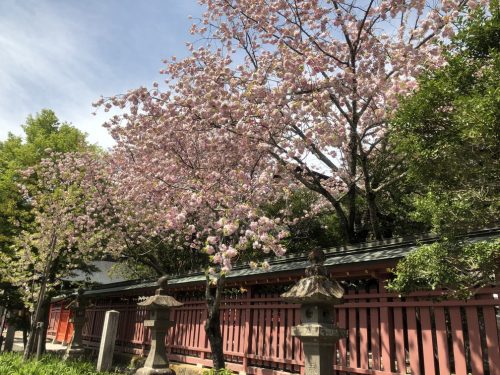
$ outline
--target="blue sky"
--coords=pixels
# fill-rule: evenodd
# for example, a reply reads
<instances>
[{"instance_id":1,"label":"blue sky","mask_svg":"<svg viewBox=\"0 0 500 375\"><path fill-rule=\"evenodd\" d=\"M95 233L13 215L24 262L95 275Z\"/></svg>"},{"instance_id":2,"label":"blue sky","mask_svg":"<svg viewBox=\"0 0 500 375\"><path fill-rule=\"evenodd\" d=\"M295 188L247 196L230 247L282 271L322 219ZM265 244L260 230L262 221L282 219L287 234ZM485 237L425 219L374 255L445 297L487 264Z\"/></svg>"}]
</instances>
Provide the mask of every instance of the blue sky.
<instances>
[{"instance_id":1,"label":"blue sky","mask_svg":"<svg viewBox=\"0 0 500 375\"><path fill-rule=\"evenodd\" d=\"M91 103L101 95L108 96L125 92L130 89L160 80L159 71L162 67L162 59L175 55L181 57L186 55L185 42L194 41L188 30L192 22L187 16L199 17L204 9L195 0L1 0L0 5L0 140L6 139L8 132L21 134L21 125L29 114L34 114L44 108L53 109L61 121L68 121L89 134L89 140L105 147L112 145L112 140L101 126L108 114L102 112L93 117Z\"/></svg>"}]
</instances>

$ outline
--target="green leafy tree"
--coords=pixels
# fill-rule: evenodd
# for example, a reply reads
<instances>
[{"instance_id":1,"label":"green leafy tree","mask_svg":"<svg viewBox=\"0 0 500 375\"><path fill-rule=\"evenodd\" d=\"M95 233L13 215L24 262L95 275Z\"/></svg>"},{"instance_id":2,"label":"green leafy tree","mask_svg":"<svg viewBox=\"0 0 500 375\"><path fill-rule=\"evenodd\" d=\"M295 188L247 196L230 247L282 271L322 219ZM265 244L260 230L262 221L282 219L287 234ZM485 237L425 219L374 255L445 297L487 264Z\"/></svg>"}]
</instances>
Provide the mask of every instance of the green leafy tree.
<instances>
[{"instance_id":1,"label":"green leafy tree","mask_svg":"<svg viewBox=\"0 0 500 375\"><path fill-rule=\"evenodd\" d=\"M22 197L18 185L20 178L20 172L39 163L43 158L48 156L50 152L60 152L77 151L92 148L86 140L86 135L69 123L61 123L52 110L44 109L34 117L30 115L22 127L24 131L24 137L10 134L5 141L0 142L0 251L6 251L16 236L22 229L24 224L31 220L30 207Z\"/></svg>"},{"instance_id":2,"label":"green leafy tree","mask_svg":"<svg viewBox=\"0 0 500 375\"><path fill-rule=\"evenodd\" d=\"M22 235L32 231L35 218L32 204L23 197L19 187L22 177L22 170L39 165L42 159L48 157L51 153L87 150L96 150L96 147L88 144L85 134L70 124L60 122L53 111L45 109L34 116L29 116L23 126L24 136L9 134L7 139L0 143L0 289L0 304L10 309L18 309L25 306L22 289L13 285L9 276L12 276L12 267L16 259L16 243ZM29 185L36 185L37 181L33 178L29 181L23 181Z\"/></svg>"},{"instance_id":3,"label":"green leafy tree","mask_svg":"<svg viewBox=\"0 0 500 375\"><path fill-rule=\"evenodd\" d=\"M473 18L466 22L449 49L447 67L429 72L421 78L418 91L403 103L394 119L392 140L407 158L409 182L418 188L408 198L414 208L409 217L426 225L442 237L442 241L436 244L423 246L399 264L396 270L396 278L391 285L394 290L403 291L444 287L461 296L469 296L476 287L487 285L499 269L500 253L498 241L489 243L472 243L458 239L460 234L475 229L498 225L500 210L499 187L500 157L500 13L498 1L491 3L491 15L479 9Z\"/></svg>"}]
</instances>

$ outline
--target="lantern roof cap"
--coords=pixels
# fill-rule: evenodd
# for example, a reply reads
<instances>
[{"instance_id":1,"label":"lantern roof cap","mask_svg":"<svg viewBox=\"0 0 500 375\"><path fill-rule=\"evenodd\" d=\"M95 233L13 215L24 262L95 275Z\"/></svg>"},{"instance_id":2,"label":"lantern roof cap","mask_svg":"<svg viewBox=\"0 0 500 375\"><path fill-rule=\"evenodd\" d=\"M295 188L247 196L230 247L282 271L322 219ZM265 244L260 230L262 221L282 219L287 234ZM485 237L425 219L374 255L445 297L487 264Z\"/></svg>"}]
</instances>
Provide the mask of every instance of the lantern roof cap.
<instances>
[{"instance_id":1,"label":"lantern roof cap","mask_svg":"<svg viewBox=\"0 0 500 375\"><path fill-rule=\"evenodd\" d=\"M157 309L161 308L165 309L173 307L178 307L184 304L178 301L174 297L167 295L168 280L168 276L162 276L157 283L159 287L156 290L154 295L147 298L142 302L138 303L139 306L143 306L147 309Z\"/></svg>"}]
</instances>

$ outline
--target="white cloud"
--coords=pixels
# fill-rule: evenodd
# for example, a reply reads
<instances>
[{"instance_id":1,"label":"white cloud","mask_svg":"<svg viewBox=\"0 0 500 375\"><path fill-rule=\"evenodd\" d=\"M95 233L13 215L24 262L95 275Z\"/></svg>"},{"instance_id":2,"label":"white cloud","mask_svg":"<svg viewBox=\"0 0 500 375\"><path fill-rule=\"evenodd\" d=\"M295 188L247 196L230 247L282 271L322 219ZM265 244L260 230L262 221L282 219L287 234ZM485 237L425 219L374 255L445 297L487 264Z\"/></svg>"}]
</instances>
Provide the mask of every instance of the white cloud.
<instances>
[{"instance_id":1,"label":"white cloud","mask_svg":"<svg viewBox=\"0 0 500 375\"><path fill-rule=\"evenodd\" d=\"M111 139L101 127L98 118L91 116L92 109L91 104L99 95L98 87L100 77L111 74L107 64L94 58L97 54L91 36L95 37L95 29L86 33L80 30L73 11L64 7L64 2L58 2L58 6L51 6L41 1L7 1L0 6L0 138L4 138L8 131L20 132L19 124L23 123L27 115L45 108L53 108L61 120L72 122L90 134L92 139L105 146L111 144Z\"/></svg>"},{"instance_id":2,"label":"white cloud","mask_svg":"<svg viewBox=\"0 0 500 375\"><path fill-rule=\"evenodd\" d=\"M188 14L198 16L201 11L195 0L170 1L162 0L150 0L146 2L131 0L67 0L63 1L47 0L0 0L0 140L6 138L8 132L21 133L20 126L29 114L34 114L44 108L53 109L61 121L70 122L89 134L90 141L108 147L114 143L101 124L108 118L109 113L99 113L97 117L90 114L95 110L90 104L102 95L108 96L125 92L130 89L161 79L158 75L162 59L171 55L186 55L185 41L190 39Z\"/></svg>"}]
</instances>

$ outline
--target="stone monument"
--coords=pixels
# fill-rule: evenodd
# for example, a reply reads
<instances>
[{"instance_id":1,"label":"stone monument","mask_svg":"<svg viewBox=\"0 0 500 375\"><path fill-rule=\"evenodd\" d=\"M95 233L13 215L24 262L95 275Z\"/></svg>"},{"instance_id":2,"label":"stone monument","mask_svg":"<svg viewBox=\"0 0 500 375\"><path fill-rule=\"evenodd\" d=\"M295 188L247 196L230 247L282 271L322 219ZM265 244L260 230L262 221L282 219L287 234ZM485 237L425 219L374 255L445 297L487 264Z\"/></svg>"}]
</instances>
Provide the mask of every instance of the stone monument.
<instances>
[{"instance_id":1,"label":"stone monument","mask_svg":"<svg viewBox=\"0 0 500 375\"><path fill-rule=\"evenodd\" d=\"M166 291L168 283L168 276L163 276L158 281L158 288L153 296L149 297L144 301L137 304L143 307L150 311L150 319L144 322L144 327L151 327L151 345L149 353L143 367L136 371L136 375L166 374L173 375L176 373L169 368L169 364L165 342L166 340L167 329L175 323L169 320L169 313L171 308L184 305L171 296L167 295Z\"/></svg>"},{"instance_id":2,"label":"stone monument","mask_svg":"<svg viewBox=\"0 0 500 375\"><path fill-rule=\"evenodd\" d=\"M112 364L118 324L119 316L119 311L110 310L106 311L102 335L99 350L99 354L97 364L97 371L101 372L105 372L110 370Z\"/></svg>"},{"instance_id":3,"label":"stone monument","mask_svg":"<svg viewBox=\"0 0 500 375\"><path fill-rule=\"evenodd\" d=\"M309 255L309 260L312 264L306 268L306 277L297 282L291 289L280 296L289 302L301 304L301 324L292 328L292 335L297 337L302 341L305 361L305 375L332 375L335 344L338 340L346 335L345 330L339 328L334 324L335 318L333 306L340 303L344 293L342 287L334 280L330 280L324 267L325 255L321 249L315 249Z\"/></svg>"},{"instance_id":4,"label":"stone monument","mask_svg":"<svg viewBox=\"0 0 500 375\"><path fill-rule=\"evenodd\" d=\"M71 321L73 324L73 335L69 345L66 351L64 356L64 360L71 359L77 359L83 356L85 351L82 342L82 335L83 327L86 321L85 316L85 310L87 306L87 299L83 297L84 289L80 288L77 292L75 299L66 307L71 310L72 316Z\"/></svg>"}]
</instances>

